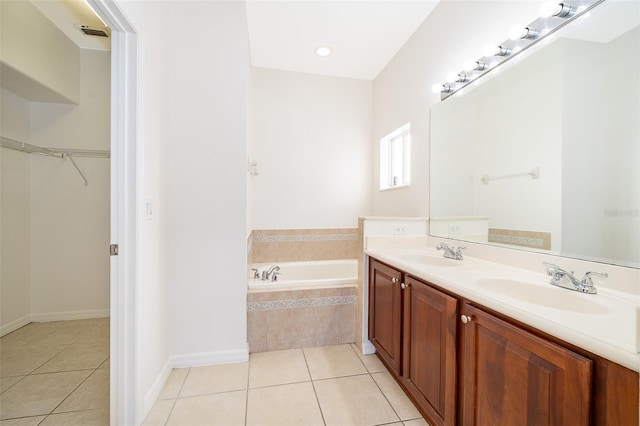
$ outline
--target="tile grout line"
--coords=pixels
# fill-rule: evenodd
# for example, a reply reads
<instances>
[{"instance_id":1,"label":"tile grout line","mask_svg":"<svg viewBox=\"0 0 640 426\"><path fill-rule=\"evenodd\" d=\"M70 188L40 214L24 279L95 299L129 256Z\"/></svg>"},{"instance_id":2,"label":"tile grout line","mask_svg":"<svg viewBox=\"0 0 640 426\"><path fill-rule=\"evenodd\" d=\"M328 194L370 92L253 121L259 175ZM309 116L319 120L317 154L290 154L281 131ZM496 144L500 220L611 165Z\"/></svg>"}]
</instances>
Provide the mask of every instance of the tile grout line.
<instances>
[{"instance_id":1,"label":"tile grout line","mask_svg":"<svg viewBox=\"0 0 640 426\"><path fill-rule=\"evenodd\" d=\"M33 369L28 372L25 376L41 374L47 374L45 373L36 373L34 372L57 356L71 347L71 345L75 343L76 342L68 344L64 344L65 347L53 355L45 361L38 365Z\"/></svg>"},{"instance_id":2,"label":"tile grout line","mask_svg":"<svg viewBox=\"0 0 640 426\"><path fill-rule=\"evenodd\" d=\"M173 398L173 403L165 420L164 425L166 426L172 414L178 399L183 389L188 377L191 372L191 367L189 367L187 373L180 386L177 393L175 398ZM172 369L172 371L174 370L176 369ZM156 397L156 401L157 403L157 399Z\"/></svg>"},{"instance_id":3,"label":"tile grout line","mask_svg":"<svg viewBox=\"0 0 640 426\"><path fill-rule=\"evenodd\" d=\"M0 392L0 395L6 392L14 386L16 385L26 378L29 375L26 375L22 376L12 376L0 377L0 380L12 377L20 377L20 379L16 382L12 384L4 390L5 391Z\"/></svg>"},{"instance_id":4,"label":"tile grout line","mask_svg":"<svg viewBox=\"0 0 640 426\"><path fill-rule=\"evenodd\" d=\"M307 370L314 394L321 416L323 424L326 426L326 422L323 410L319 400L315 386L314 380L311 374L310 368L309 366L304 348L301 348L302 354L305 361L305 364L307 368Z\"/></svg>"},{"instance_id":5,"label":"tile grout line","mask_svg":"<svg viewBox=\"0 0 640 426\"><path fill-rule=\"evenodd\" d=\"M379 372L371 372L364 362L357 350L357 347L354 347L354 345L349 345L356 354L361 362L364 366L371 378L386 400L398 418L400 422L404 424L404 420L401 417L398 412L389 399L387 395L380 386L373 376L373 374L383 373L388 371L385 366L385 371ZM415 420L413 419L409 419L406 421ZM415 406L410 399L411 404Z\"/></svg>"},{"instance_id":6,"label":"tile grout line","mask_svg":"<svg viewBox=\"0 0 640 426\"><path fill-rule=\"evenodd\" d=\"M86 371L91 371L88 375L63 398L61 402L51 409L49 413L35 414L17 417L4 420L9 420L21 418L34 417L42 416L43 418L36 424L40 424L53 414L61 414L100 410L99 408L82 410L74 410L62 413L53 413L58 408L92 376L96 373L99 368L109 359L109 355L95 367L57 371L39 372L35 372L39 369L59 355L66 351L71 347L78 344L85 345L95 341L83 341L76 336L65 343L54 344L54 342L47 346L58 347L62 348L54 353L47 359L40 363L23 375L15 376L5 376L8 377L21 377L18 381L14 383L2 392L3 394L28 377ZM44 335L55 338L56 331L55 329L50 332L42 334ZM36 339L42 336L36 334L31 336L26 340L30 341ZM29 327L33 322L22 327ZM27 341L22 344L28 345Z\"/></svg>"},{"instance_id":7,"label":"tile grout line","mask_svg":"<svg viewBox=\"0 0 640 426\"><path fill-rule=\"evenodd\" d=\"M373 375L374 373L370 372L366 365L365 366L366 371L367 370L368 374L375 385L389 405L394 412L398 419L398 421L384 423L379 425L380 426L387 424L393 424L399 422L403 424L404 426L404 423L402 419L393 405L385 393L374 378ZM365 363L359 358L363 364Z\"/></svg>"},{"instance_id":8,"label":"tile grout line","mask_svg":"<svg viewBox=\"0 0 640 426\"><path fill-rule=\"evenodd\" d=\"M94 374L97 369L96 367L84 380L83 380L72 390L67 394L68 395L48 413L43 421L51 415L54 414L54 411L67 400L70 396L72 394ZM75 370L78 371L87 371L85 370ZM78 410L81 411L87 411L85 410Z\"/></svg>"},{"instance_id":9,"label":"tile grout line","mask_svg":"<svg viewBox=\"0 0 640 426\"><path fill-rule=\"evenodd\" d=\"M371 372L370 374L372 379L376 386L380 391L383 396L398 418L400 422L404 423L404 421L394 406L389 399L387 395L380 386L378 382L373 378L373 374Z\"/></svg>"},{"instance_id":10,"label":"tile grout line","mask_svg":"<svg viewBox=\"0 0 640 426\"><path fill-rule=\"evenodd\" d=\"M301 380L275 384L259 386L252 387L247 389L248 390L261 389L265 389L283 386L291 385L295 384L306 383L311 381L311 379L307 380ZM221 393L232 392L234 391L222 391L224 392L219 392L213 393L211 394ZM325 379L320 379L323 380Z\"/></svg>"}]
</instances>

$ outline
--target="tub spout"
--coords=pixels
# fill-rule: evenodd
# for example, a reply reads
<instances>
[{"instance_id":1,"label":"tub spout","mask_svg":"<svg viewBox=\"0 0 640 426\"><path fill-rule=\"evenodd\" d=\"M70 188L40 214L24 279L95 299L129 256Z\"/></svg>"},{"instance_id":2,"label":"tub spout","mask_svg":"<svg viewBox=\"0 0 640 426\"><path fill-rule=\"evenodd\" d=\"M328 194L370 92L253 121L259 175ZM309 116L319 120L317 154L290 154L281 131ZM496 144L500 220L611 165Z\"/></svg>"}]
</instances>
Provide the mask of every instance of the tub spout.
<instances>
[{"instance_id":1,"label":"tub spout","mask_svg":"<svg viewBox=\"0 0 640 426\"><path fill-rule=\"evenodd\" d=\"M280 269L280 267L276 265L272 265L267 269L262 271L262 280L269 281L276 281L278 272Z\"/></svg>"}]
</instances>

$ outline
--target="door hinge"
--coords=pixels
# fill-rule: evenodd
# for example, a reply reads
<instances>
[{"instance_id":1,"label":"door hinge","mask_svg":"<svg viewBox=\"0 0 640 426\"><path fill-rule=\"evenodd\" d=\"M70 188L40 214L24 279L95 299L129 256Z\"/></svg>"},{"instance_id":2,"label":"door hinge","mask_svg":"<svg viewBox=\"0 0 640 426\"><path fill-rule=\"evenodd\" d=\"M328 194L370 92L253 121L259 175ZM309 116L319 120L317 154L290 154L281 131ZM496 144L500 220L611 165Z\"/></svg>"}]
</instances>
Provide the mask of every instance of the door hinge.
<instances>
[{"instance_id":1,"label":"door hinge","mask_svg":"<svg viewBox=\"0 0 640 426\"><path fill-rule=\"evenodd\" d=\"M118 244L111 244L110 247L110 255L113 256L117 256L119 252L119 248Z\"/></svg>"}]
</instances>

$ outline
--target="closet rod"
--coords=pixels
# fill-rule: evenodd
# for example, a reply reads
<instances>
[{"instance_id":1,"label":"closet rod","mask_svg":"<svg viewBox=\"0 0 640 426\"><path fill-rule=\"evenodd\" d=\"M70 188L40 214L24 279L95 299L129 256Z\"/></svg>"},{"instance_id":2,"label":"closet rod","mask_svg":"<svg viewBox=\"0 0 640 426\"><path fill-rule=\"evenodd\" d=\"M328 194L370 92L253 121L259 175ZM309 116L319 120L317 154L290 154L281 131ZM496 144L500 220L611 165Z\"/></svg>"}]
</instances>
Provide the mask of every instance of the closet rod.
<instances>
[{"instance_id":1,"label":"closet rod","mask_svg":"<svg viewBox=\"0 0 640 426\"><path fill-rule=\"evenodd\" d=\"M70 160L73 166L83 179L85 186L88 186L88 180L75 161L72 157L103 158L110 158L110 151L75 149L45 148L4 137L0 137L0 147L11 149L23 152L56 157Z\"/></svg>"},{"instance_id":2,"label":"closet rod","mask_svg":"<svg viewBox=\"0 0 640 426\"><path fill-rule=\"evenodd\" d=\"M23 152L58 157L58 158L73 157L102 158L110 158L110 152L102 150L75 149L61 148L45 148L4 137L0 137L0 145L1 147L15 150Z\"/></svg>"}]
</instances>

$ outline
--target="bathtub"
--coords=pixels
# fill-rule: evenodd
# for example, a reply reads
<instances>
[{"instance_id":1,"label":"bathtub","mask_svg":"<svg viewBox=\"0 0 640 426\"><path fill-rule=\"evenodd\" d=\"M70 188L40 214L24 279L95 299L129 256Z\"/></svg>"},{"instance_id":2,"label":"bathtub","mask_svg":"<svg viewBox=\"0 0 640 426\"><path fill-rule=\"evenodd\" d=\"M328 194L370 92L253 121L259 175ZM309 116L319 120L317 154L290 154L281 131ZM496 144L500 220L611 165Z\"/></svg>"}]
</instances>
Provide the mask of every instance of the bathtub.
<instances>
[{"instance_id":1,"label":"bathtub","mask_svg":"<svg viewBox=\"0 0 640 426\"><path fill-rule=\"evenodd\" d=\"M281 262L250 265L249 272L247 302L247 327L249 348L251 353L307 347L353 343L355 339L355 327L357 296L357 260L348 260ZM251 278L253 274L251 268L257 268L260 274L275 263L281 268L275 282Z\"/></svg>"},{"instance_id":2,"label":"bathtub","mask_svg":"<svg viewBox=\"0 0 640 426\"><path fill-rule=\"evenodd\" d=\"M349 286L355 286L357 279L357 259L352 259L341 260L263 263L250 265L249 269L250 273L248 281L248 291L279 290L287 290ZM280 269L276 281L267 281L250 278L254 275L250 268L257 268L261 277L263 271L273 265L278 265Z\"/></svg>"}]
</instances>

